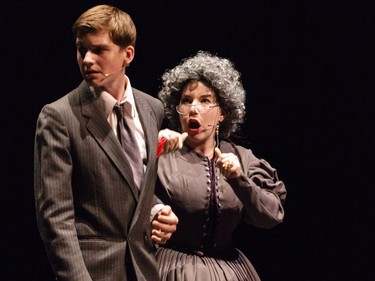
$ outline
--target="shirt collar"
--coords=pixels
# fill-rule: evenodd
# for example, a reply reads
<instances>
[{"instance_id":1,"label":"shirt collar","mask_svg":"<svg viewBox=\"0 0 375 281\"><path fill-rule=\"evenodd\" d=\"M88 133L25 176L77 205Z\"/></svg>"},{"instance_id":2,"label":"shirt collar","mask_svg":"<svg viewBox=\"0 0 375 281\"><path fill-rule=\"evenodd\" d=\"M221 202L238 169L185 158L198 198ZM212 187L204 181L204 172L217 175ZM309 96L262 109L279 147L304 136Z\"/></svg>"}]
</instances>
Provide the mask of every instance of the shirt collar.
<instances>
[{"instance_id":1,"label":"shirt collar","mask_svg":"<svg viewBox=\"0 0 375 281\"><path fill-rule=\"evenodd\" d=\"M132 118L135 118L136 113L135 110L135 103L134 96L129 78L127 78L128 80L127 86L125 90L124 96L125 97L121 100L120 105L126 103L125 107L128 112Z\"/></svg>"},{"instance_id":2,"label":"shirt collar","mask_svg":"<svg viewBox=\"0 0 375 281\"><path fill-rule=\"evenodd\" d=\"M113 109L113 107L117 104L117 100L111 95L107 92L102 90L99 90L93 87L90 87L91 90L98 99L101 107L102 107L107 117L112 113ZM127 86L125 90L123 99L120 101L120 105L126 102L127 102L126 106L125 107L128 112L132 118L134 118L136 114L135 109L135 102L130 80L127 76Z\"/></svg>"}]
</instances>

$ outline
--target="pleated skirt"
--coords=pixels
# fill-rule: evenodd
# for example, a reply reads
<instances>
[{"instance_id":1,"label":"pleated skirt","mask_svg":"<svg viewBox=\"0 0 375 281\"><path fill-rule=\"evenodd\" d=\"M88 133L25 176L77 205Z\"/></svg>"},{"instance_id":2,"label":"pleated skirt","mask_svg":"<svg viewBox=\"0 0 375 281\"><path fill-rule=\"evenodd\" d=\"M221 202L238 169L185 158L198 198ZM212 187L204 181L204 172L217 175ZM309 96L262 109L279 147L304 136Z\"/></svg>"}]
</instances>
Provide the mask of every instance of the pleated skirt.
<instances>
[{"instance_id":1,"label":"pleated skirt","mask_svg":"<svg viewBox=\"0 0 375 281\"><path fill-rule=\"evenodd\" d=\"M156 253L156 257L159 267L159 272L161 277L161 281L260 281L260 279L252 264L242 252L237 249L239 255L237 259L231 260L227 260L219 259L180 252L170 249L160 247Z\"/></svg>"}]
</instances>

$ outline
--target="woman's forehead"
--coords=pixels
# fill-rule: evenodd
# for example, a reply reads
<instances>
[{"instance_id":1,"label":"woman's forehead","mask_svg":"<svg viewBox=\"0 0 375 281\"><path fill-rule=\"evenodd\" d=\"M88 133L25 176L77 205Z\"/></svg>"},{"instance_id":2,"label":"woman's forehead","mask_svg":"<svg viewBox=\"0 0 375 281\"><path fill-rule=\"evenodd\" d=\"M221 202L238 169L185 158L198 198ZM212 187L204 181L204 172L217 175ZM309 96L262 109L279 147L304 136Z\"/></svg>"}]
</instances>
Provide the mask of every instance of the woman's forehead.
<instances>
[{"instance_id":1,"label":"woman's forehead","mask_svg":"<svg viewBox=\"0 0 375 281\"><path fill-rule=\"evenodd\" d=\"M182 96L199 96L199 97L203 96L210 97L214 97L216 96L214 90L210 87L208 86L204 83L200 81L196 81L198 82L192 82L187 85L186 86L182 93Z\"/></svg>"}]
</instances>

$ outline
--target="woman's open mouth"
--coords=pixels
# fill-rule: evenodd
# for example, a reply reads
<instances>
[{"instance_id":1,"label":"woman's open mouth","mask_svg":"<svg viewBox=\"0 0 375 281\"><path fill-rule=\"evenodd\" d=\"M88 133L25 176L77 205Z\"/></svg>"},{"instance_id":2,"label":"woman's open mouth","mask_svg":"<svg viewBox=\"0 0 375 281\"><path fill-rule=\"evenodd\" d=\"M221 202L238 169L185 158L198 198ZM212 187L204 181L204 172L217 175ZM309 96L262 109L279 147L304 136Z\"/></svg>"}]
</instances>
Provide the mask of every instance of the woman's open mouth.
<instances>
[{"instance_id":1,"label":"woman's open mouth","mask_svg":"<svg viewBox=\"0 0 375 281\"><path fill-rule=\"evenodd\" d=\"M190 119L188 122L188 127L190 131L195 132L199 131L199 130L201 126L200 122L198 120L194 119Z\"/></svg>"}]
</instances>

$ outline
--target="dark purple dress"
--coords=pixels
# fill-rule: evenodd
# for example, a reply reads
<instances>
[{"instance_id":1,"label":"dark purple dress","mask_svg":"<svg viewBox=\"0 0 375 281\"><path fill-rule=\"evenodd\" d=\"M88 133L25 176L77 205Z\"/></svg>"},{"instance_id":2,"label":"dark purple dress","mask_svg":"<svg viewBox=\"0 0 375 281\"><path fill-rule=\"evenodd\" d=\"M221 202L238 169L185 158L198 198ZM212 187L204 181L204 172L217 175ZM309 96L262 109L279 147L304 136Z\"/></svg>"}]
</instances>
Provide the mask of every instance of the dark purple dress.
<instances>
[{"instance_id":1,"label":"dark purple dress","mask_svg":"<svg viewBox=\"0 0 375 281\"><path fill-rule=\"evenodd\" d=\"M227 181L215 166L215 159L210 160L206 157L195 152L185 146L181 150L164 155L159 158L158 169L159 182L156 188L156 194L164 203L170 205L180 220L176 231L166 245L158 249L156 256L162 281L240 281L260 280L256 271L246 256L232 245L232 234L234 230L242 220L257 227L270 228L282 222L284 215L283 204L286 194L286 190L283 182L278 180L276 171L264 160L256 158L251 151L240 146L234 146L226 142L220 142L220 148L222 152L233 152L239 157L244 173L240 178Z\"/></svg>"}]
</instances>

